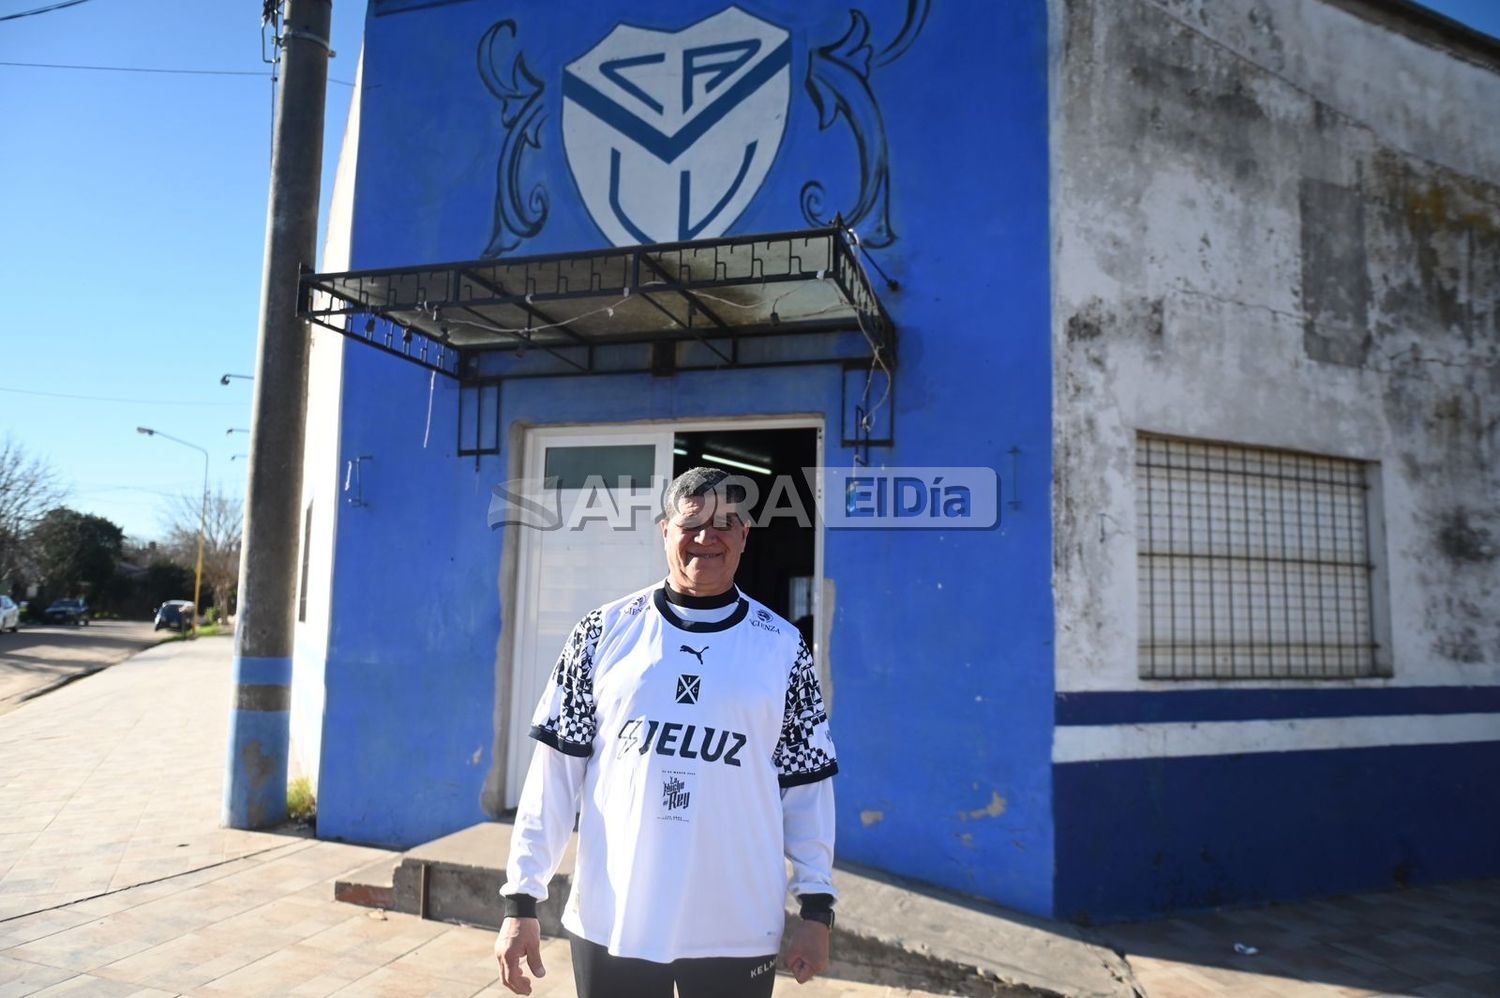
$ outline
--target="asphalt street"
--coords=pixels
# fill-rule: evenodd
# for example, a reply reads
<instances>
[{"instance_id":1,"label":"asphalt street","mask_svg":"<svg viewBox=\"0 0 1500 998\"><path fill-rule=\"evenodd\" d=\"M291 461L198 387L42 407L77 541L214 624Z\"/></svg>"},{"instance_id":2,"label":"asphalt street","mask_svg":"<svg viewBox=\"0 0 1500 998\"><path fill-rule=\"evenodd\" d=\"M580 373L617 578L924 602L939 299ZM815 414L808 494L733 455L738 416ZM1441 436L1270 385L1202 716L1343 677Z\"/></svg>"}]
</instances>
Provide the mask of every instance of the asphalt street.
<instances>
[{"instance_id":1,"label":"asphalt street","mask_svg":"<svg viewBox=\"0 0 1500 998\"><path fill-rule=\"evenodd\" d=\"M169 632L154 632L152 622L113 620L97 620L85 626L23 624L17 633L0 632L0 714L5 714L30 697L79 677L120 662L169 636Z\"/></svg>"}]
</instances>

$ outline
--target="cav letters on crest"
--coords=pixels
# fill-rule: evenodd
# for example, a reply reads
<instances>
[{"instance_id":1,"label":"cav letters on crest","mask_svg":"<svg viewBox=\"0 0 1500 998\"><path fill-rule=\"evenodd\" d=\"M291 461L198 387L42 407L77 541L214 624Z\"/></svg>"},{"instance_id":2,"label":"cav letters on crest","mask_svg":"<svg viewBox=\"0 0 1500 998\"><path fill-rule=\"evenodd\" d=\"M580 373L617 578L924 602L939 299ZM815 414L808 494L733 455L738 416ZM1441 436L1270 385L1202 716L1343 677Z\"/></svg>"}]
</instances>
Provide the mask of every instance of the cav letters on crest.
<instances>
[{"instance_id":1,"label":"cav letters on crest","mask_svg":"<svg viewBox=\"0 0 1500 998\"><path fill-rule=\"evenodd\" d=\"M784 132L789 102L791 44L789 32L732 7L677 32L658 31L622 24L564 71L562 130L569 165L591 216L612 244L620 246L716 237L726 231L748 205L768 173Z\"/></svg>"}]
</instances>

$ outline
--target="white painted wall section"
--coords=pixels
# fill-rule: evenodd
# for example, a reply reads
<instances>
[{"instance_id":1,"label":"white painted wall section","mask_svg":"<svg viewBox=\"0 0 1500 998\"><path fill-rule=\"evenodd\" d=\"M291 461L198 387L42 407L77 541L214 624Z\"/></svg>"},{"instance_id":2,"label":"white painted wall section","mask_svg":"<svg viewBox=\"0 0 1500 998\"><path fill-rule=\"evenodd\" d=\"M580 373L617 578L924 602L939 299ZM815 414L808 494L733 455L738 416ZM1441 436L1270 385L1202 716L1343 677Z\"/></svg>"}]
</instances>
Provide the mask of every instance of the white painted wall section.
<instances>
[{"instance_id":1,"label":"white painted wall section","mask_svg":"<svg viewBox=\"0 0 1500 998\"><path fill-rule=\"evenodd\" d=\"M329 614L334 544L339 506L342 498L338 463L344 336L312 324L301 509L304 520L311 505L312 515L310 536L304 523L298 525L307 541L306 619L296 624L290 718L292 763L297 773L308 777L316 792L320 763L325 692L324 677L330 625ZM362 89L362 60L361 56L336 170L321 265L323 271L348 270L349 263Z\"/></svg>"}]
</instances>

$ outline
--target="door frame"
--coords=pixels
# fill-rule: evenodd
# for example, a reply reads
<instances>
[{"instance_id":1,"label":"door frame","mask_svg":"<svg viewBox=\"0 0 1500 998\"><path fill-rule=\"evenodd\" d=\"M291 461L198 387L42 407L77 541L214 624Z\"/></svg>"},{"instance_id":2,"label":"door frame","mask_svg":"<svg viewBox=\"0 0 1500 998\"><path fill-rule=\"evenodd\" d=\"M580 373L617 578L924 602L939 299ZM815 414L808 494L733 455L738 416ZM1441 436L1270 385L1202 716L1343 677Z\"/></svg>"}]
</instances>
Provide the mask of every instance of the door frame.
<instances>
[{"instance_id":1,"label":"door frame","mask_svg":"<svg viewBox=\"0 0 1500 998\"><path fill-rule=\"evenodd\" d=\"M496 688L504 693L494 715L505 727L496 731L497 769L501 777L501 803L520 795L520 785L512 786L513 726L523 710L528 713L534 705L517 703L521 678L517 670L522 632L514 625L526 611L532 586L522 587L522 579L536 568L537 547L518 524L503 528L501 615L502 626L497 649L501 659ZM577 438L608 444L608 438L661 431L670 433L802 429L815 431L815 461L818 468L825 466L826 416L812 413L775 416L753 416L678 420L516 425L521 478L541 477L544 447L553 441ZM823 518L815 515L813 585L814 661L825 688L825 700L831 696L825 634L831 633L825 615L824 537ZM824 501L821 475L811 483L816 510L822 508ZM524 781L524 767L518 767L519 779Z\"/></svg>"}]
</instances>

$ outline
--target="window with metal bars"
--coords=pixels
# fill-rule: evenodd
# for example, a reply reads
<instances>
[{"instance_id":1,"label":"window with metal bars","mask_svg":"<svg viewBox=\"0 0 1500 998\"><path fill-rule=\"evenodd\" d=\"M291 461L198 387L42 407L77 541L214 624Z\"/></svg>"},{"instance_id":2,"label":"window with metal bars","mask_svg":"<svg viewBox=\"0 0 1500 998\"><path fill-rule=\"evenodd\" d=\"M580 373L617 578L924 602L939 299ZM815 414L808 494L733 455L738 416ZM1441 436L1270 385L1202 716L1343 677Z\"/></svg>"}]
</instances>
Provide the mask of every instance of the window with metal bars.
<instances>
[{"instance_id":1,"label":"window with metal bars","mask_svg":"<svg viewBox=\"0 0 1500 998\"><path fill-rule=\"evenodd\" d=\"M1139 433L1136 451L1139 646L1139 674L1152 679L1348 678L1380 673L1374 610L1368 492L1372 465L1359 461Z\"/></svg>"}]
</instances>

